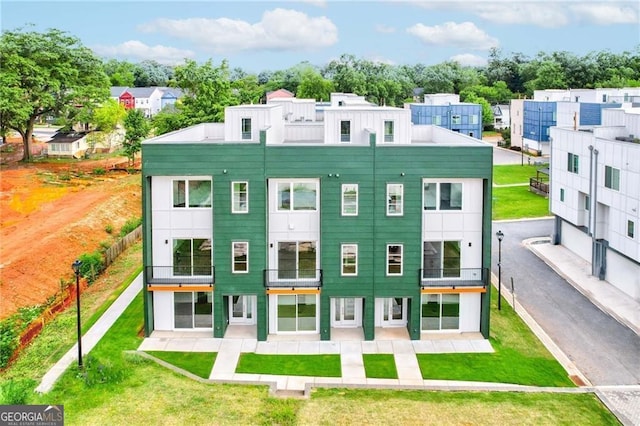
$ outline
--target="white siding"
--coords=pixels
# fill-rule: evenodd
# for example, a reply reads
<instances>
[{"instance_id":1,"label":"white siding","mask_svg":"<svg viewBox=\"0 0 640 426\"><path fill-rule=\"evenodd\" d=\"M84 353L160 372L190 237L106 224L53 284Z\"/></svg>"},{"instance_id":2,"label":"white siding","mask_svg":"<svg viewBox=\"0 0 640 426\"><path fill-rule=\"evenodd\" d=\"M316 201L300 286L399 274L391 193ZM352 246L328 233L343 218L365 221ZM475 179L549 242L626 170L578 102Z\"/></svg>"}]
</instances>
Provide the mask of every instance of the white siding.
<instances>
[{"instance_id":1,"label":"white siding","mask_svg":"<svg viewBox=\"0 0 640 426\"><path fill-rule=\"evenodd\" d=\"M160 292L153 292L154 325L154 330L163 331L168 331L173 330L174 307L173 300L173 292L164 291Z\"/></svg>"},{"instance_id":2,"label":"white siding","mask_svg":"<svg viewBox=\"0 0 640 426\"><path fill-rule=\"evenodd\" d=\"M462 293L460 296L460 332L479 332L480 330L481 293Z\"/></svg>"}]
</instances>

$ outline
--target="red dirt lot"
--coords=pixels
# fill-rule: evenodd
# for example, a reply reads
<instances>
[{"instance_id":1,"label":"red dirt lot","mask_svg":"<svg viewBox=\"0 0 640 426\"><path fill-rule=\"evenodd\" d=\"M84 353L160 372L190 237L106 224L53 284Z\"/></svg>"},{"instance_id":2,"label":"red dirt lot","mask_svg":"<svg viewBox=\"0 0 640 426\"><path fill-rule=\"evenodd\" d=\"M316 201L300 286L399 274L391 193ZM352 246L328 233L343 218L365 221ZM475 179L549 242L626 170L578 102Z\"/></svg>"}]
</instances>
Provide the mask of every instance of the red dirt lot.
<instances>
[{"instance_id":1,"label":"red dirt lot","mask_svg":"<svg viewBox=\"0 0 640 426\"><path fill-rule=\"evenodd\" d=\"M125 158L111 158L100 160L59 160L53 159L26 164L16 162L15 158L21 158L22 144L16 141L10 141L11 149L3 148L0 176L0 319L8 317L22 307L40 304L61 290L61 286L75 282L71 264L80 255L98 250L102 243L113 243L125 221L141 217L141 187L139 174L130 174L124 171L109 171L113 164L126 162ZM96 169L105 169L105 174L95 174Z\"/></svg>"}]
</instances>

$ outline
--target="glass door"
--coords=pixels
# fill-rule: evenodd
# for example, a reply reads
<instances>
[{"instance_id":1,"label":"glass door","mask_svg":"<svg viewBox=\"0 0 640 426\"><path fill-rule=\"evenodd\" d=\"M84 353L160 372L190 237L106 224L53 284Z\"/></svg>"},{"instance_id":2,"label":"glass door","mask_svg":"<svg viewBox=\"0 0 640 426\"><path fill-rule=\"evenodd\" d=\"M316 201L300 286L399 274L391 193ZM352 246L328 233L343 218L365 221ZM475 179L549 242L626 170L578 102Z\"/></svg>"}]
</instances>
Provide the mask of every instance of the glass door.
<instances>
[{"instance_id":1,"label":"glass door","mask_svg":"<svg viewBox=\"0 0 640 426\"><path fill-rule=\"evenodd\" d=\"M229 311L230 313L229 324L254 324L254 296L241 295L243 296L229 296Z\"/></svg>"},{"instance_id":2,"label":"glass door","mask_svg":"<svg viewBox=\"0 0 640 426\"><path fill-rule=\"evenodd\" d=\"M333 327L357 327L356 310L356 298L333 298Z\"/></svg>"},{"instance_id":3,"label":"glass door","mask_svg":"<svg viewBox=\"0 0 640 426\"><path fill-rule=\"evenodd\" d=\"M383 298L382 322L382 326L385 327L402 326L406 325L406 298Z\"/></svg>"}]
</instances>

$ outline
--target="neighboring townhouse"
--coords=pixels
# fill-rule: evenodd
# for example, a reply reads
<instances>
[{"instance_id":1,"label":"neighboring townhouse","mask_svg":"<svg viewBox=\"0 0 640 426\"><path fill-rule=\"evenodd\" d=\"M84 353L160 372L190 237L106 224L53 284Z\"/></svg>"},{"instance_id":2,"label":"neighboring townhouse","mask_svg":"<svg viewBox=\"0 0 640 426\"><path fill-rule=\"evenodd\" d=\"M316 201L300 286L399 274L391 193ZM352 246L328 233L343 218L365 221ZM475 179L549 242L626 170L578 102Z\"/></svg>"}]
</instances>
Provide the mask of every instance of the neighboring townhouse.
<instances>
[{"instance_id":1,"label":"neighboring townhouse","mask_svg":"<svg viewBox=\"0 0 640 426\"><path fill-rule=\"evenodd\" d=\"M162 87L158 89L162 91L160 106L160 110L162 110L166 107L170 105L175 105L178 99L180 99L183 95L182 89L176 88Z\"/></svg>"},{"instance_id":2,"label":"neighboring townhouse","mask_svg":"<svg viewBox=\"0 0 640 426\"><path fill-rule=\"evenodd\" d=\"M577 254L592 265L592 275L609 282L636 300L640 300L640 108L624 109L602 109L602 126L551 127L551 178L550 209L555 216L554 243L563 245Z\"/></svg>"},{"instance_id":3,"label":"neighboring townhouse","mask_svg":"<svg viewBox=\"0 0 640 426\"><path fill-rule=\"evenodd\" d=\"M510 106L503 104L496 104L491 107L494 117L494 129L499 130L506 129L511 126L510 119Z\"/></svg>"},{"instance_id":4,"label":"neighboring townhouse","mask_svg":"<svg viewBox=\"0 0 640 426\"><path fill-rule=\"evenodd\" d=\"M277 90L272 91L268 91L266 94L266 100L268 103L271 99L280 98L293 98L296 96L292 92L287 90L287 89L282 88Z\"/></svg>"},{"instance_id":5,"label":"neighboring townhouse","mask_svg":"<svg viewBox=\"0 0 640 426\"><path fill-rule=\"evenodd\" d=\"M133 97L135 101L134 104L135 109L141 110L147 118L151 117L156 114L161 110L161 100L163 92L157 87L137 87L135 88L128 88L127 90Z\"/></svg>"},{"instance_id":6,"label":"neighboring townhouse","mask_svg":"<svg viewBox=\"0 0 640 426\"><path fill-rule=\"evenodd\" d=\"M457 94L426 94L424 97L424 103L412 103L407 105L411 112L411 120L414 124L435 125L479 139L482 139L482 108L480 104L465 103L461 103Z\"/></svg>"},{"instance_id":7,"label":"neighboring townhouse","mask_svg":"<svg viewBox=\"0 0 640 426\"><path fill-rule=\"evenodd\" d=\"M199 330L221 339L230 327L244 326L263 342L272 334L331 340L345 328L372 341L380 327L402 327L411 340L446 333L480 333L488 339L490 298L492 147L475 139L437 126L412 124L409 109L365 105L349 106L343 101L357 98L336 93L331 106L323 107L322 121L285 120L284 108L306 107L306 102L234 106L226 108L224 122L201 124L143 141L143 212L145 333Z\"/></svg>"},{"instance_id":8,"label":"neighboring townhouse","mask_svg":"<svg viewBox=\"0 0 640 426\"><path fill-rule=\"evenodd\" d=\"M588 126L601 124L602 110L610 108L618 108L622 106L630 106L634 103L640 102L640 88L626 88L620 89L603 88L599 89L551 89L534 91L534 100L518 99L512 100L510 108L511 126L511 146L518 147L526 152L542 155L549 155L550 128L554 126L564 127L571 126Z\"/></svg>"}]
</instances>

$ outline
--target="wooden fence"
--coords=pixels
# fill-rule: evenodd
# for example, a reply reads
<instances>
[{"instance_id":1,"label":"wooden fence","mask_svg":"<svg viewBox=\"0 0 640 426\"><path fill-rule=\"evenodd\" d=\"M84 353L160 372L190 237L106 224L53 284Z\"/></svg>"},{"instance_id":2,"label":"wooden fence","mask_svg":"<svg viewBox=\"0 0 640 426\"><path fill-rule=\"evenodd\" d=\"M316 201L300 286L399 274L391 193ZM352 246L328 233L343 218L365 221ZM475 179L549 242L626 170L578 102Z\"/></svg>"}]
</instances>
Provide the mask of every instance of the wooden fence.
<instances>
[{"instance_id":1,"label":"wooden fence","mask_svg":"<svg viewBox=\"0 0 640 426\"><path fill-rule=\"evenodd\" d=\"M142 227L138 225L138 227L118 241L105 251L104 256L104 267L106 268L113 263L114 260L123 252L135 242L142 237Z\"/></svg>"}]
</instances>

